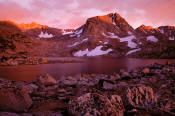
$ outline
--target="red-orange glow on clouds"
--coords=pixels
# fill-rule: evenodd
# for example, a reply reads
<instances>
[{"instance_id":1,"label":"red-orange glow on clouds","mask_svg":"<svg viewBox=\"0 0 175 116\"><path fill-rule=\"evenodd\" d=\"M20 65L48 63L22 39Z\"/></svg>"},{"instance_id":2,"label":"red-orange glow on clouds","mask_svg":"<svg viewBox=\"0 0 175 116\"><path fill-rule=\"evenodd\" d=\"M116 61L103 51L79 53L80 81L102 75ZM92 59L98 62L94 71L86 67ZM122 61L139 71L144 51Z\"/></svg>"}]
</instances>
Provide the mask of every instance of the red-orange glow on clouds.
<instances>
[{"instance_id":1,"label":"red-orange glow on clouds","mask_svg":"<svg viewBox=\"0 0 175 116\"><path fill-rule=\"evenodd\" d=\"M14 21L20 23L26 23L35 22L52 26L59 28L76 28L84 24L87 18L98 15L104 15L113 12L118 12L122 16L135 28L142 24L154 26L167 25L175 25L175 12L174 14L175 8L175 0L120 0L0 0L0 20L9 20Z\"/></svg>"}]
</instances>

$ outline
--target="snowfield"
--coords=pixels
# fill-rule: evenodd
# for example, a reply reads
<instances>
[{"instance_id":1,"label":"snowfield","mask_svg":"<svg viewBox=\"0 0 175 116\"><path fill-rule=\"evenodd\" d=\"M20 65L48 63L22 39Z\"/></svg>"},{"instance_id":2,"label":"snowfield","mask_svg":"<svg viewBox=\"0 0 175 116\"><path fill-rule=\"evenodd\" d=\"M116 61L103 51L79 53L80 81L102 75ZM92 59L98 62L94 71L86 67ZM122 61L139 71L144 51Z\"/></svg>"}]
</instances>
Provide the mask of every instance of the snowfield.
<instances>
[{"instance_id":1,"label":"snowfield","mask_svg":"<svg viewBox=\"0 0 175 116\"><path fill-rule=\"evenodd\" d=\"M51 34L49 34L46 32L47 33L41 32L39 36L39 38L50 38L55 37Z\"/></svg>"},{"instance_id":2,"label":"snowfield","mask_svg":"<svg viewBox=\"0 0 175 116\"><path fill-rule=\"evenodd\" d=\"M101 34L107 38L120 38L118 36L113 33L109 32L108 31L109 35L107 35L104 33Z\"/></svg>"},{"instance_id":3,"label":"snowfield","mask_svg":"<svg viewBox=\"0 0 175 116\"><path fill-rule=\"evenodd\" d=\"M164 34L164 30L163 29L159 29L160 33Z\"/></svg>"},{"instance_id":4,"label":"snowfield","mask_svg":"<svg viewBox=\"0 0 175 116\"><path fill-rule=\"evenodd\" d=\"M114 51L112 49L108 49L105 51L104 51L100 49L104 46L97 46L97 47L90 51L87 49L83 51L81 50L77 52L74 53L74 56L76 56L80 57L85 55L90 56L97 56L107 54L112 51Z\"/></svg>"},{"instance_id":5,"label":"snowfield","mask_svg":"<svg viewBox=\"0 0 175 116\"><path fill-rule=\"evenodd\" d=\"M72 34L74 32L72 31L65 31L63 28L62 33L62 35Z\"/></svg>"},{"instance_id":6,"label":"snowfield","mask_svg":"<svg viewBox=\"0 0 175 116\"><path fill-rule=\"evenodd\" d=\"M76 31L71 35L69 36L72 37L76 37L74 36L80 37L82 32L83 32L83 29L81 29Z\"/></svg>"},{"instance_id":7,"label":"snowfield","mask_svg":"<svg viewBox=\"0 0 175 116\"><path fill-rule=\"evenodd\" d=\"M128 42L128 47L132 48L136 48L137 46L137 44L131 40L135 39L137 38L133 35L130 36L124 37L123 38L119 38L120 42Z\"/></svg>"},{"instance_id":8,"label":"snowfield","mask_svg":"<svg viewBox=\"0 0 175 116\"><path fill-rule=\"evenodd\" d=\"M134 49L129 51L126 55L127 56L130 54L134 53L141 50L141 48L137 48L139 49Z\"/></svg>"},{"instance_id":9,"label":"snowfield","mask_svg":"<svg viewBox=\"0 0 175 116\"><path fill-rule=\"evenodd\" d=\"M130 35L134 34L132 32L128 31L128 34Z\"/></svg>"},{"instance_id":10,"label":"snowfield","mask_svg":"<svg viewBox=\"0 0 175 116\"><path fill-rule=\"evenodd\" d=\"M175 40L175 38L173 37L169 37L169 40Z\"/></svg>"},{"instance_id":11,"label":"snowfield","mask_svg":"<svg viewBox=\"0 0 175 116\"><path fill-rule=\"evenodd\" d=\"M68 45L68 47L73 47L83 43L83 42L87 42L88 40L88 38L87 38L85 39L84 39L80 42L76 42L72 45Z\"/></svg>"},{"instance_id":12,"label":"snowfield","mask_svg":"<svg viewBox=\"0 0 175 116\"><path fill-rule=\"evenodd\" d=\"M159 41L158 40L155 36L148 36L147 39L147 41L150 41L155 43Z\"/></svg>"}]
</instances>

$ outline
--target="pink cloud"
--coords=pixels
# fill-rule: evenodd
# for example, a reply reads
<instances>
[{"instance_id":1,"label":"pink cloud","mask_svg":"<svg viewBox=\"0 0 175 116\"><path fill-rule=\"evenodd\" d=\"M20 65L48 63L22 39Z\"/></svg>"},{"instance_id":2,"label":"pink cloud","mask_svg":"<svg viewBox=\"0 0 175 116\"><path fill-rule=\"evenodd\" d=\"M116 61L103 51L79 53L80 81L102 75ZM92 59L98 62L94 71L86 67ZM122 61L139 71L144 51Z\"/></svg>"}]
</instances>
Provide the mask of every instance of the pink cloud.
<instances>
[{"instance_id":1,"label":"pink cloud","mask_svg":"<svg viewBox=\"0 0 175 116\"><path fill-rule=\"evenodd\" d=\"M85 0L87 1L82 0L0 0L0 20L10 20L21 23L21 22L25 22L26 23L34 21L41 24L45 24L56 27L61 28L76 28L80 26L86 22L86 19L93 16L102 15L112 12L117 12L122 16L135 28L142 24L155 26L164 25L175 25L174 18L175 20L175 12L174 14L175 8L175 1L173 0L146 0L144 1L138 0Z\"/></svg>"}]
</instances>

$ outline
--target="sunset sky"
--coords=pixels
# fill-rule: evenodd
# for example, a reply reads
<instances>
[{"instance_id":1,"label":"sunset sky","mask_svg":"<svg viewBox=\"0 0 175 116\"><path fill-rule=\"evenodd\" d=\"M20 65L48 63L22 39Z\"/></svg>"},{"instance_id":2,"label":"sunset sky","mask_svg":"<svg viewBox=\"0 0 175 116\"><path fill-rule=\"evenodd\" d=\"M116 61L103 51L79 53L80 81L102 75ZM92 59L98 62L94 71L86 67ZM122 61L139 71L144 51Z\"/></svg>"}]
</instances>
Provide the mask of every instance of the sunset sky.
<instances>
[{"instance_id":1,"label":"sunset sky","mask_svg":"<svg viewBox=\"0 0 175 116\"><path fill-rule=\"evenodd\" d=\"M87 18L94 16L107 14L113 12L117 12L123 17L135 28L142 24L154 26L167 25L175 25L175 0L0 0L0 20L9 20L14 21L18 23L27 23L34 22L51 26L59 28L76 28L80 26L85 23Z\"/></svg>"}]
</instances>

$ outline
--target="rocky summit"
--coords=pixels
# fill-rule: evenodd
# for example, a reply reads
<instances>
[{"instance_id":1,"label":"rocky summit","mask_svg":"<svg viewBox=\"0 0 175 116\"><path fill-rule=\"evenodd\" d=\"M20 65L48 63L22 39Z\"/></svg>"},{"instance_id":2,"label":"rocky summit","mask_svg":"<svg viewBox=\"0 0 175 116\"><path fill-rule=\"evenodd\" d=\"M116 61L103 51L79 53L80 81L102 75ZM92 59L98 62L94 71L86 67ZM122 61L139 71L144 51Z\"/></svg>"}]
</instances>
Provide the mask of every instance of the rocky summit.
<instances>
[{"instance_id":1,"label":"rocky summit","mask_svg":"<svg viewBox=\"0 0 175 116\"><path fill-rule=\"evenodd\" d=\"M129 72L122 70L117 74L115 73L110 75L100 74L84 74L78 75L71 77L63 77L57 81L52 77L49 74L38 76L37 79L30 83L19 81L18 82L4 79L0 79L0 115L3 116L142 116L140 115L149 116L174 116L175 114L175 72L175 64L170 63L164 64L158 64L156 63L154 64L134 69Z\"/></svg>"}]
</instances>

